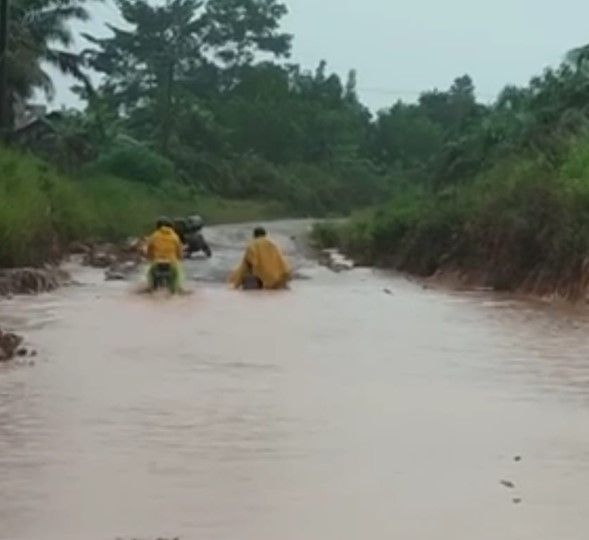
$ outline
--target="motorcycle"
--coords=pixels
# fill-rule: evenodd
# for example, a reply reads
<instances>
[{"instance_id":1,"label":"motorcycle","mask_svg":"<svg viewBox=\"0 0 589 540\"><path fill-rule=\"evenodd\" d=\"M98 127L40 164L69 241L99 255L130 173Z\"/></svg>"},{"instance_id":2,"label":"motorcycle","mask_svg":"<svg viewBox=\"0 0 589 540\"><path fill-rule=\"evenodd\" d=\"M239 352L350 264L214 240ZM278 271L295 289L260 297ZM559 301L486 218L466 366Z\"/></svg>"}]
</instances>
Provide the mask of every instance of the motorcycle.
<instances>
[{"instance_id":1,"label":"motorcycle","mask_svg":"<svg viewBox=\"0 0 589 540\"><path fill-rule=\"evenodd\" d=\"M198 230L187 233L185 237L185 243L184 247L185 251L185 256L189 258L195 253L203 252L207 258L212 258L212 251L209 245L206 241L202 233Z\"/></svg>"},{"instance_id":2,"label":"motorcycle","mask_svg":"<svg viewBox=\"0 0 589 540\"><path fill-rule=\"evenodd\" d=\"M184 253L185 257L190 258L195 253L203 252L207 258L212 258L212 251L209 245L206 241L202 232L204 225L202 218L198 216L194 216L187 219L176 219L174 226L175 230L181 240L184 247Z\"/></svg>"},{"instance_id":3,"label":"motorcycle","mask_svg":"<svg viewBox=\"0 0 589 540\"><path fill-rule=\"evenodd\" d=\"M154 292L160 290L165 289L173 293L175 292L175 278L174 271L171 264L167 263L156 263L150 268L151 286L151 291Z\"/></svg>"}]
</instances>

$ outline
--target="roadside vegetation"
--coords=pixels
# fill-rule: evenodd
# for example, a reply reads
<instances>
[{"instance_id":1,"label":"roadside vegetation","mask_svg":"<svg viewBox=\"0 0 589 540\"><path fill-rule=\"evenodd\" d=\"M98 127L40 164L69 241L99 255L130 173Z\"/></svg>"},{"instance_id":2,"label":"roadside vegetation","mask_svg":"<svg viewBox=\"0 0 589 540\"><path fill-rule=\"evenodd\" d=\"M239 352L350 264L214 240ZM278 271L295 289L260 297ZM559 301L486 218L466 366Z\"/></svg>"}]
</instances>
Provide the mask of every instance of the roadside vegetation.
<instances>
[{"instance_id":1,"label":"roadside vegetation","mask_svg":"<svg viewBox=\"0 0 589 540\"><path fill-rule=\"evenodd\" d=\"M161 214L176 216L200 214L210 223L240 221L265 218L269 219L284 215L285 210L277 203L253 201L226 201L210 196L198 196L186 187L173 182L156 186L150 186L102 174L72 179L35 157L4 149L0 151L0 267L12 267L58 260L69 243L76 241L103 240L116 241L148 232L153 226L154 219Z\"/></svg>"},{"instance_id":2,"label":"roadside vegetation","mask_svg":"<svg viewBox=\"0 0 589 540\"><path fill-rule=\"evenodd\" d=\"M314 239L320 247L338 247L361 263L395 268L425 277L450 273L464 282L491 287L497 290L530 292L536 294L558 294L573 300L582 296L589 282L589 139L581 138L572 145L568 154L560 164L550 164L538 158L508 160L478 174L472 181L458 189L439 192L421 189L403 189L385 204L369 212L362 213L343 224L320 224L314 229Z\"/></svg>"},{"instance_id":3,"label":"roadside vegetation","mask_svg":"<svg viewBox=\"0 0 589 540\"><path fill-rule=\"evenodd\" d=\"M417 104L398 104L379 115L376 126L398 125L396 142L383 148L389 155L394 147L400 179L387 202L343 225L322 225L316 228L315 239L319 245L339 247L361 262L388 266L424 276L452 273L461 280L502 290L518 290L540 294L558 294L575 300L585 294L589 280L589 79L588 48L572 51L559 69L546 71L523 88L506 87L493 105L485 106L477 103L466 79L458 80L449 92L424 93ZM411 126L409 133L420 132L414 139L400 137ZM426 150L414 141L429 142ZM452 109L453 95L460 98Z\"/></svg>"},{"instance_id":4,"label":"roadside vegetation","mask_svg":"<svg viewBox=\"0 0 589 540\"><path fill-rule=\"evenodd\" d=\"M571 296L583 289L589 242L589 46L570 51L560 67L546 70L524 87L507 86L492 104L479 102L472 78L460 75L445 89L426 89L413 104L400 101L374 115L360 102L354 69L343 80L323 62L311 69L289 62L293 37L280 28L287 7L279 0L171 0L155 5L145 0L117 0L124 27L109 27L108 37L76 36L88 45L81 54L71 52L70 22L87 17L88 0L13 0L9 45L8 74L12 149L0 152L0 266L45 261L69 241L81 238L114 239L144 231L158 214L202 213L209 222L292 216L355 216L345 225L319 225L314 236L320 245L339 246L362 262L386 265L427 276L443 271L456 271L497 288L566 289ZM31 123L19 117L36 90L51 96L53 83L44 70L48 62L77 78L75 90L85 105L82 110L61 110ZM101 74L99 85L90 84L89 72Z\"/></svg>"}]
</instances>

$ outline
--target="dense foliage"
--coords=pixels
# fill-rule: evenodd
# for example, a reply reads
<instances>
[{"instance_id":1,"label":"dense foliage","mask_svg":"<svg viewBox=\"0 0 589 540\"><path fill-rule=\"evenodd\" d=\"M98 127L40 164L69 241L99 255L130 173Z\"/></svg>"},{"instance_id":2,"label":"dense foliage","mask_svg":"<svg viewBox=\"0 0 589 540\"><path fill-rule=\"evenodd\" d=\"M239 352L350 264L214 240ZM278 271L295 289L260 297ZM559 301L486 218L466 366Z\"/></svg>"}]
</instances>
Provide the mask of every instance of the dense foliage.
<instances>
[{"instance_id":1,"label":"dense foliage","mask_svg":"<svg viewBox=\"0 0 589 540\"><path fill-rule=\"evenodd\" d=\"M420 113L431 122L429 137L418 137L421 142L443 135L437 151L401 166L411 177L410 181L398 185L389 202L368 215L361 216L344 227L321 227L315 232L320 243L338 245L365 261L385 264L426 276L442 271L458 271L465 278L500 289L524 289L545 293L557 292L577 298L587 287L589 243L589 139L587 130L589 87L585 62L565 63L557 70L548 70L524 88L507 87L492 106L482 107L471 100L472 107L457 109L456 121L442 124L434 122L423 97L417 105L398 105L380 116L380 123ZM452 88L443 101L436 93L436 101L450 103L454 93ZM425 125L422 119L412 125Z\"/></svg>"},{"instance_id":2,"label":"dense foliage","mask_svg":"<svg viewBox=\"0 0 589 540\"><path fill-rule=\"evenodd\" d=\"M295 213L319 215L328 212L345 212L357 206L372 204L387 193L387 178L371 157L371 115L357 98L355 73L351 71L346 82L328 71L325 61L310 72L288 62L292 37L279 29L286 7L276 0L171 0L157 5L143 0L117 0L125 27L110 27L110 37L100 39L87 35L88 48L78 56L76 66L83 65L102 75L101 84L94 89L85 77L75 90L88 102L84 113L72 112L52 123L53 139L34 149L63 169L73 173L86 167L150 184L158 183L157 176L174 177L202 192L229 198L254 198L285 201Z\"/></svg>"},{"instance_id":3,"label":"dense foliage","mask_svg":"<svg viewBox=\"0 0 589 540\"><path fill-rule=\"evenodd\" d=\"M149 232L157 215L164 214L183 216L199 213L208 223L270 219L285 215L285 209L276 204L247 201L224 201L217 198L197 196L188 188L173 182L152 186L103 174L88 174L82 182L64 176L35 157L0 149L0 268L22 265L34 265L59 258L70 241L117 240Z\"/></svg>"},{"instance_id":4,"label":"dense foliage","mask_svg":"<svg viewBox=\"0 0 589 540\"><path fill-rule=\"evenodd\" d=\"M558 68L547 70L524 87L507 86L492 105L478 102L474 83L468 75L457 77L446 90L425 90L414 104L400 101L374 115L359 101L353 69L345 81L329 71L325 61L311 71L289 62L292 37L280 29L287 7L279 0L168 0L154 4L145 0L116 0L125 25L111 28L108 38L85 37L88 46L80 55L66 51L71 39L67 21L87 17L84 0L14 0L15 24L11 27L9 83L13 97L25 100L35 88L52 89L42 64L48 59L80 80L76 90L86 103L85 111L73 111L52 119L42 137L15 136L15 141L39 154L72 177L119 177L144 189L159 190L173 186L197 197L278 201L291 213L302 215L342 214L363 207L378 207L344 231L321 229L322 239L342 242L371 261L379 260L428 275L445 266L497 268L491 272L496 283L524 281L549 267L554 277L580 271L587 249L585 182L588 172L589 47L578 47ZM99 87L93 87L85 75L90 69L102 75Z\"/></svg>"}]
</instances>

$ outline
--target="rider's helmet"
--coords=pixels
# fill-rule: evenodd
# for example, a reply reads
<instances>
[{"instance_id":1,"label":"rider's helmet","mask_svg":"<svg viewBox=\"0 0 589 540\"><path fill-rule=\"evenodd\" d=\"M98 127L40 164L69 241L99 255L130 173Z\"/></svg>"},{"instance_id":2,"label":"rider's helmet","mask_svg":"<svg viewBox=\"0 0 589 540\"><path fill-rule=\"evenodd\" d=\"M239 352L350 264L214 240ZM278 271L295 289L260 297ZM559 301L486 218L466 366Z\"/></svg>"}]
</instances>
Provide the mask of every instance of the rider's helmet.
<instances>
[{"instance_id":1,"label":"rider's helmet","mask_svg":"<svg viewBox=\"0 0 589 540\"><path fill-rule=\"evenodd\" d=\"M168 218L164 216L161 216L157 221L156 228L159 229L163 227L173 227L173 225L172 221Z\"/></svg>"},{"instance_id":2,"label":"rider's helmet","mask_svg":"<svg viewBox=\"0 0 589 540\"><path fill-rule=\"evenodd\" d=\"M267 231L262 227L256 227L254 230L253 234L254 238L261 238L267 236Z\"/></svg>"},{"instance_id":3,"label":"rider's helmet","mask_svg":"<svg viewBox=\"0 0 589 540\"><path fill-rule=\"evenodd\" d=\"M188 218L188 225L190 229L194 231L198 231L202 229L204 226L204 221L201 216L197 215L195 215Z\"/></svg>"}]
</instances>

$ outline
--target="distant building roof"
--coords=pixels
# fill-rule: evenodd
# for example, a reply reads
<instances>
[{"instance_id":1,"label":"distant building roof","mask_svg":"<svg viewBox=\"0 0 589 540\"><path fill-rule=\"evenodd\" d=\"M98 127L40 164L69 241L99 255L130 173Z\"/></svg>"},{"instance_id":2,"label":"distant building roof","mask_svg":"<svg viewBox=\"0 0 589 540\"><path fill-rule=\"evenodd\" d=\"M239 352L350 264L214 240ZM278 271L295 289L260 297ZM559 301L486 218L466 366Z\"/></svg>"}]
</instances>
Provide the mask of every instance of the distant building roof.
<instances>
[{"instance_id":1,"label":"distant building roof","mask_svg":"<svg viewBox=\"0 0 589 540\"><path fill-rule=\"evenodd\" d=\"M47 107L42 104L30 104L17 99L14 105L14 121L15 129L19 129L24 126L30 123L36 119L47 115Z\"/></svg>"},{"instance_id":2,"label":"distant building roof","mask_svg":"<svg viewBox=\"0 0 589 540\"><path fill-rule=\"evenodd\" d=\"M22 123L20 126L15 128L14 133L16 136L23 135L42 126L50 128L50 122L52 121L61 119L64 115L59 111L52 111L52 112L31 118L26 122Z\"/></svg>"}]
</instances>

